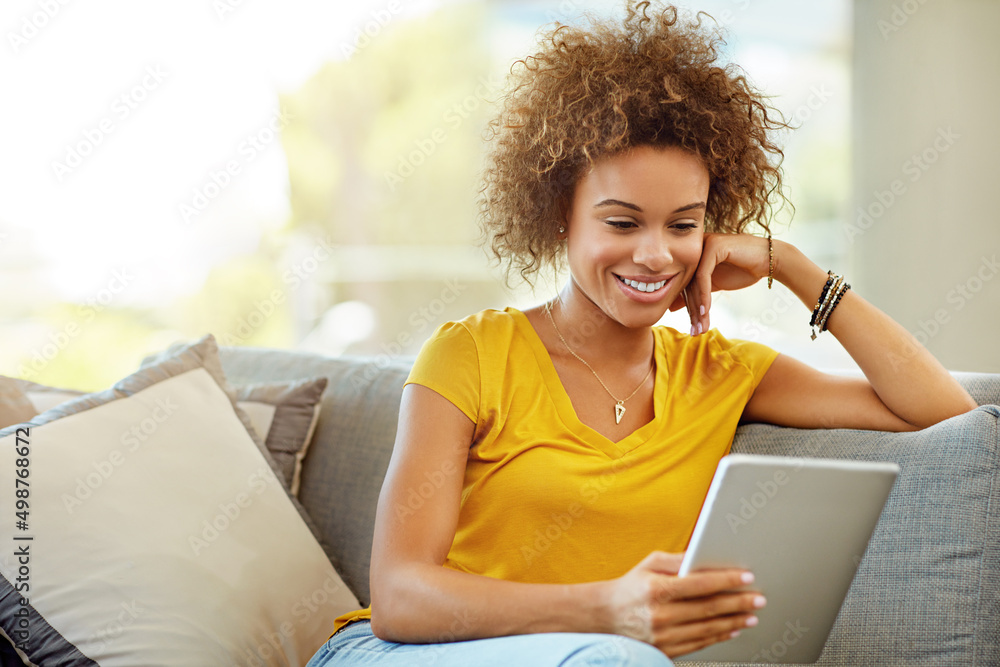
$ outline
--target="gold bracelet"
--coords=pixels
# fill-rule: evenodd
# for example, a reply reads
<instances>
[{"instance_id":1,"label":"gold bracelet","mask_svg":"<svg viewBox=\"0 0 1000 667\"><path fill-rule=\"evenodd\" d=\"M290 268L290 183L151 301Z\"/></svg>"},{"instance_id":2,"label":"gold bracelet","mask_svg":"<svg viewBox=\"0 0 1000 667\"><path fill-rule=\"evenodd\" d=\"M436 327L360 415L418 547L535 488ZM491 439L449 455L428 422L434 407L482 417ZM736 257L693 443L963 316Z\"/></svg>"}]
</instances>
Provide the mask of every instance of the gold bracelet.
<instances>
[{"instance_id":1,"label":"gold bracelet","mask_svg":"<svg viewBox=\"0 0 1000 667\"><path fill-rule=\"evenodd\" d=\"M768 232L767 241L768 241L769 263L769 269L767 285L768 289L772 289L773 275L773 247L772 238L770 232Z\"/></svg>"}]
</instances>

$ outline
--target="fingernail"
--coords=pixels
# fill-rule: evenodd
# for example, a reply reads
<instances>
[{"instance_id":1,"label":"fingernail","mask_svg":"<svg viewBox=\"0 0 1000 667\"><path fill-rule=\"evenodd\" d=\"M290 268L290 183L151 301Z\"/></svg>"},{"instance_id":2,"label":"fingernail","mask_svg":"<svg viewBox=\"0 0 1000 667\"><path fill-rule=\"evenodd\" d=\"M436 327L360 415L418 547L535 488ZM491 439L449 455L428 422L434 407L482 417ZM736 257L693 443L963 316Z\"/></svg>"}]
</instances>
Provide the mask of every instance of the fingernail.
<instances>
[{"instance_id":1,"label":"fingernail","mask_svg":"<svg viewBox=\"0 0 1000 667\"><path fill-rule=\"evenodd\" d=\"M700 335L703 331L703 325L699 322L697 325L697 334Z\"/></svg>"},{"instance_id":2,"label":"fingernail","mask_svg":"<svg viewBox=\"0 0 1000 667\"><path fill-rule=\"evenodd\" d=\"M754 582L755 578L754 574L750 572L744 572L741 576L741 581L745 584L750 584Z\"/></svg>"},{"instance_id":3,"label":"fingernail","mask_svg":"<svg viewBox=\"0 0 1000 667\"><path fill-rule=\"evenodd\" d=\"M730 635L730 639L734 639L738 637L741 633L739 630L734 630Z\"/></svg>"},{"instance_id":4,"label":"fingernail","mask_svg":"<svg viewBox=\"0 0 1000 667\"><path fill-rule=\"evenodd\" d=\"M692 324L690 331L690 335L693 336L697 335L696 334L696 328L694 324Z\"/></svg>"},{"instance_id":5,"label":"fingernail","mask_svg":"<svg viewBox=\"0 0 1000 667\"><path fill-rule=\"evenodd\" d=\"M748 627L753 627L757 625L759 621L759 619L755 616L751 616L745 621L745 625Z\"/></svg>"},{"instance_id":6,"label":"fingernail","mask_svg":"<svg viewBox=\"0 0 1000 667\"><path fill-rule=\"evenodd\" d=\"M704 305L700 305L699 308L701 317L702 316L704 316L706 311L705 312L705 307Z\"/></svg>"},{"instance_id":7,"label":"fingernail","mask_svg":"<svg viewBox=\"0 0 1000 667\"><path fill-rule=\"evenodd\" d=\"M753 604L755 608L763 608L766 604L766 600L764 596L758 595L753 598Z\"/></svg>"}]
</instances>

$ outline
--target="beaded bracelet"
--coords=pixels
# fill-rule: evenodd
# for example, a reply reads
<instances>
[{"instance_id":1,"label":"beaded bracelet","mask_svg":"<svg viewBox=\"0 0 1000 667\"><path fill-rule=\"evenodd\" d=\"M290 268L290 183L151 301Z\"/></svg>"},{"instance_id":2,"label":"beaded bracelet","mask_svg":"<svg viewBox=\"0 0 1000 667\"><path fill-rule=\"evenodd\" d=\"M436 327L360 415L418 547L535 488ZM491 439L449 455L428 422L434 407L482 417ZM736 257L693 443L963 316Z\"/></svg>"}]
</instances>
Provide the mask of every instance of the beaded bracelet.
<instances>
[{"instance_id":1,"label":"beaded bracelet","mask_svg":"<svg viewBox=\"0 0 1000 667\"><path fill-rule=\"evenodd\" d=\"M830 288L834 281L835 277L832 271L828 271L828 279L822 291L818 301L814 308L810 322L810 326L815 326L819 313Z\"/></svg>"},{"instance_id":2,"label":"beaded bracelet","mask_svg":"<svg viewBox=\"0 0 1000 667\"><path fill-rule=\"evenodd\" d=\"M773 280L773 246L772 237L769 231L767 237L768 245L769 263L769 267L767 283L767 288L770 289L772 288Z\"/></svg>"},{"instance_id":3,"label":"beaded bracelet","mask_svg":"<svg viewBox=\"0 0 1000 667\"><path fill-rule=\"evenodd\" d=\"M811 339L815 340L818 334L827 330L827 324L830 316L846 292L852 287L840 276L828 270L828 280L814 309L810 324L813 328Z\"/></svg>"},{"instance_id":4,"label":"beaded bracelet","mask_svg":"<svg viewBox=\"0 0 1000 667\"><path fill-rule=\"evenodd\" d=\"M824 316L819 324L819 332L821 333L827 330L827 325L829 318L833 311L839 303L846 291L850 289L850 285L845 281L838 289L835 297L829 307Z\"/></svg>"}]
</instances>

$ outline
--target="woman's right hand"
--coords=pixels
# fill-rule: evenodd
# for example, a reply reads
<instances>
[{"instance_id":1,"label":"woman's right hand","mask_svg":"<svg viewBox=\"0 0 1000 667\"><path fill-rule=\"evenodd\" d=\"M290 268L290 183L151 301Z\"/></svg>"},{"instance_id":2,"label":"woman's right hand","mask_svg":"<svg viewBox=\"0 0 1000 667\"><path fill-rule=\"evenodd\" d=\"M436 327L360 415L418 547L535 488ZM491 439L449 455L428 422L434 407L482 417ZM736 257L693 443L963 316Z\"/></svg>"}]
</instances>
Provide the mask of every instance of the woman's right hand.
<instances>
[{"instance_id":1,"label":"woman's right hand","mask_svg":"<svg viewBox=\"0 0 1000 667\"><path fill-rule=\"evenodd\" d=\"M622 577L608 582L610 588L608 597L614 633L638 639L654 645L669 657L683 655L732 638L742 629L756 625L757 620L753 612L766 604L762 595L752 591L735 591L753 581L752 573L735 569L694 572L682 577L676 576L683 555L656 551L650 554Z\"/></svg>"}]
</instances>

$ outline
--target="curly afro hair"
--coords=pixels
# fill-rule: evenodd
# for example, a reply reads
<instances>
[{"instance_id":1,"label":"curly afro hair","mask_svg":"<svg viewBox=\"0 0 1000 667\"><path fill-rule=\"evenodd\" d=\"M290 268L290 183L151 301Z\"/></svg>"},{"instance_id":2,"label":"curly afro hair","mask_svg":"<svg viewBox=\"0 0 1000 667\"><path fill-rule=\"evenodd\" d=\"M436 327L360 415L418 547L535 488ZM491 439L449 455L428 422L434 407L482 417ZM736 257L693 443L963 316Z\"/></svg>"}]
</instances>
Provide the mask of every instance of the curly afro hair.
<instances>
[{"instance_id":1,"label":"curly afro hair","mask_svg":"<svg viewBox=\"0 0 1000 667\"><path fill-rule=\"evenodd\" d=\"M492 141L479 200L482 229L497 260L506 264L508 280L515 271L527 282L545 265L560 266L565 245L556 237L577 181L600 158L643 145L681 147L699 156L709 171L710 185L706 211L707 232L743 232L753 222L769 233L769 218L776 201L784 202L780 168L783 152L773 139L776 131L789 127L782 116L748 82L737 66L719 63L719 47L725 43L719 30L703 28L702 14L682 19L674 6L650 13L651 2L628 0L623 23L591 19L588 30L559 24L542 34L538 53L513 63L508 81L508 90L499 113L488 125L488 141Z\"/></svg>"}]
</instances>

